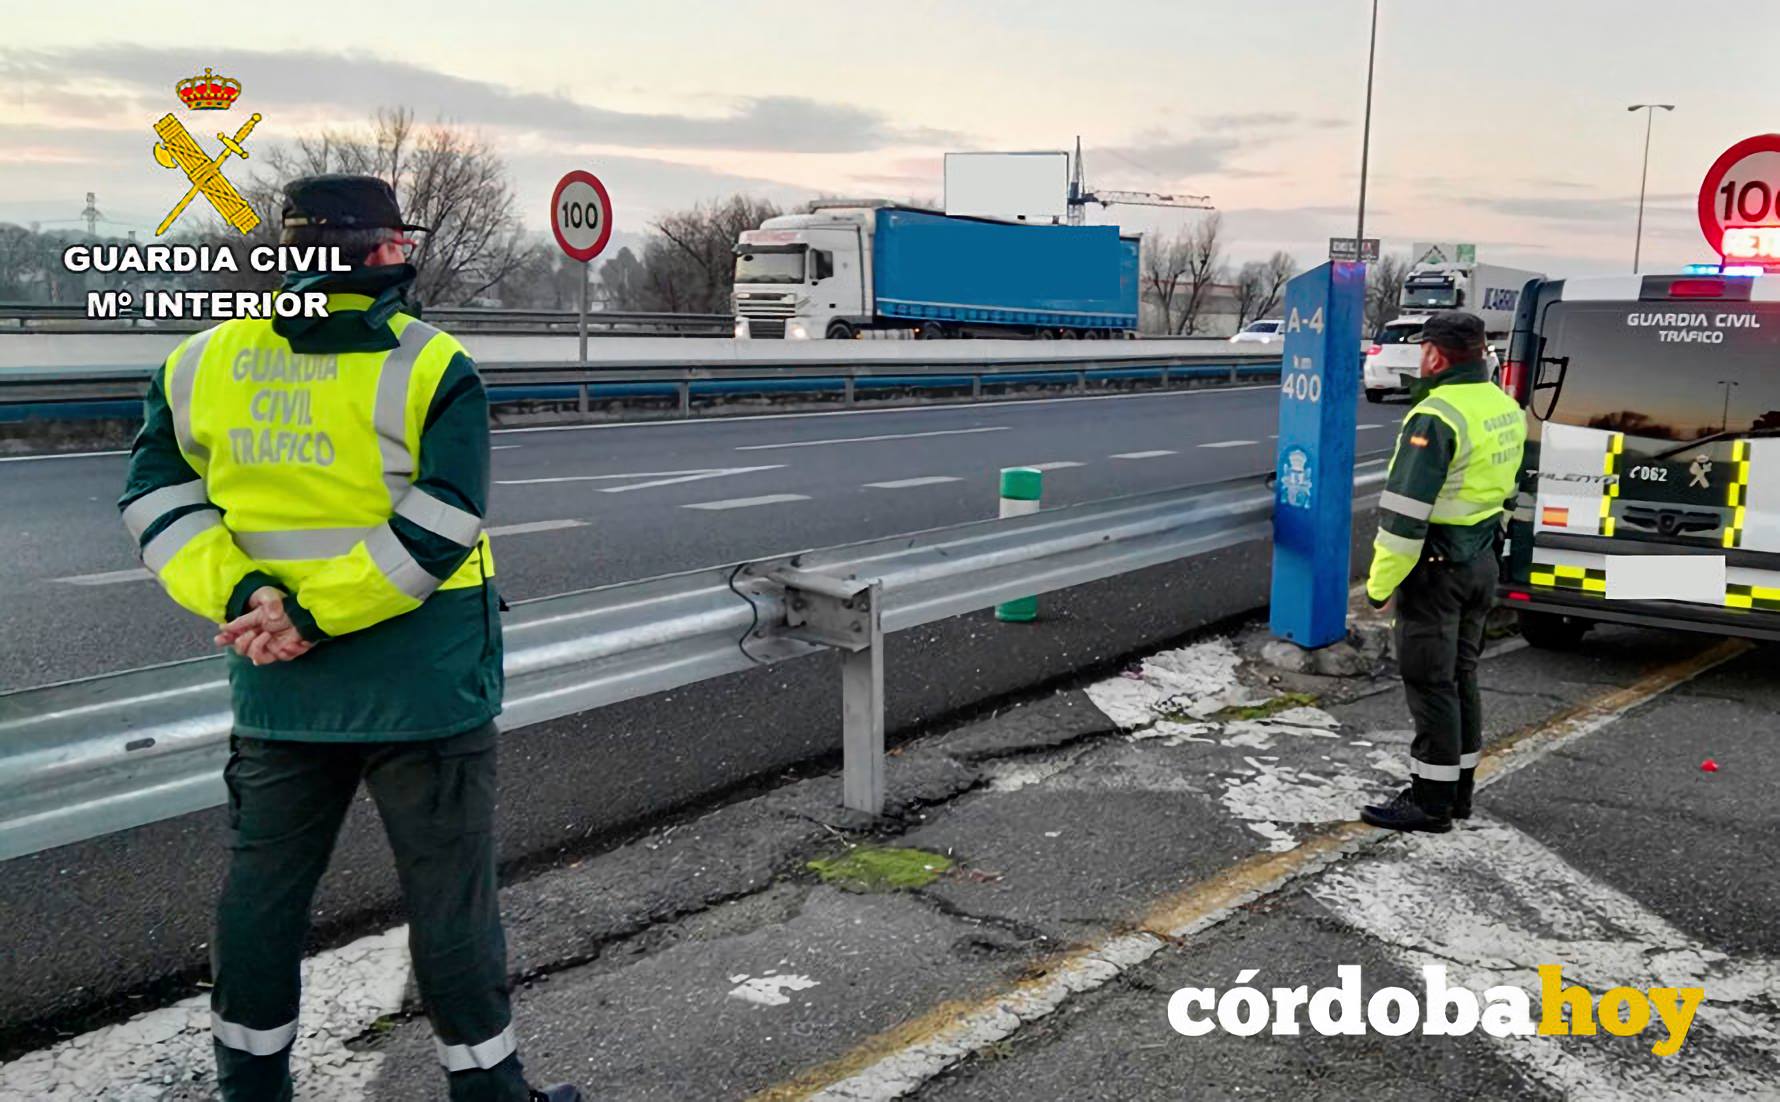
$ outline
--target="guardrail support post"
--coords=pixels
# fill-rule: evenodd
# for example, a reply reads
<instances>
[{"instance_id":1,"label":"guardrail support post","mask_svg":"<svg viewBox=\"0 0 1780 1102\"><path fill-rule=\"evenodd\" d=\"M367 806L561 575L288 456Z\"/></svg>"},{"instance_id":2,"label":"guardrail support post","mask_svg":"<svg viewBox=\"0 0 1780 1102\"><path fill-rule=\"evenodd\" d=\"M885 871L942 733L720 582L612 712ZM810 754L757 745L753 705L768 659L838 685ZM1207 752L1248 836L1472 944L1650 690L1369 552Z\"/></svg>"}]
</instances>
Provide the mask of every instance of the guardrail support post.
<instances>
[{"instance_id":1,"label":"guardrail support post","mask_svg":"<svg viewBox=\"0 0 1780 1102\"><path fill-rule=\"evenodd\" d=\"M683 417L690 417L690 380L680 382L678 390L678 402L679 414Z\"/></svg>"},{"instance_id":2,"label":"guardrail support post","mask_svg":"<svg viewBox=\"0 0 1780 1102\"><path fill-rule=\"evenodd\" d=\"M878 586L874 584L868 592L868 644L862 649L842 654L843 772L843 803L847 808L875 815L881 814L885 802L884 657Z\"/></svg>"},{"instance_id":3,"label":"guardrail support post","mask_svg":"<svg viewBox=\"0 0 1780 1102\"><path fill-rule=\"evenodd\" d=\"M786 634L801 641L833 647L842 651L843 801L848 809L881 815L885 798L882 588L880 581L842 578L786 567L774 573L772 578L785 586Z\"/></svg>"},{"instance_id":4,"label":"guardrail support post","mask_svg":"<svg viewBox=\"0 0 1780 1102\"><path fill-rule=\"evenodd\" d=\"M584 418L590 413L590 385L584 381L579 384L577 410Z\"/></svg>"},{"instance_id":5,"label":"guardrail support post","mask_svg":"<svg viewBox=\"0 0 1780 1102\"><path fill-rule=\"evenodd\" d=\"M844 405L850 407L854 405L855 397L855 378L851 375L847 375L844 380Z\"/></svg>"},{"instance_id":6,"label":"guardrail support post","mask_svg":"<svg viewBox=\"0 0 1780 1102\"><path fill-rule=\"evenodd\" d=\"M971 382L971 396L972 400L980 400L982 395L982 388L983 380L981 374L973 374Z\"/></svg>"}]
</instances>

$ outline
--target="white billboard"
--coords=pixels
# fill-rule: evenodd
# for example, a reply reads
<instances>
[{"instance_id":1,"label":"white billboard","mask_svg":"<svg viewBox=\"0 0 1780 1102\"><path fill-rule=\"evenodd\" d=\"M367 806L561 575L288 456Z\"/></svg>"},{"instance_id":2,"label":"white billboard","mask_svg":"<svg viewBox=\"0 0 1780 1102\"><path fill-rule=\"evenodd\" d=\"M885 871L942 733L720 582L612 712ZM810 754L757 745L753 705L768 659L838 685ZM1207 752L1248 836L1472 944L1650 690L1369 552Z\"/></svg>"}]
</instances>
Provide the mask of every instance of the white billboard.
<instances>
[{"instance_id":1,"label":"white billboard","mask_svg":"<svg viewBox=\"0 0 1780 1102\"><path fill-rule=\"evenodd\" d=\"M1067 212L1069 155L1063 151L1043 152L946 153L944 161L945 187L945 210L947 214L1044 223L1064 221Z\"/></svg>"}]
</instances>

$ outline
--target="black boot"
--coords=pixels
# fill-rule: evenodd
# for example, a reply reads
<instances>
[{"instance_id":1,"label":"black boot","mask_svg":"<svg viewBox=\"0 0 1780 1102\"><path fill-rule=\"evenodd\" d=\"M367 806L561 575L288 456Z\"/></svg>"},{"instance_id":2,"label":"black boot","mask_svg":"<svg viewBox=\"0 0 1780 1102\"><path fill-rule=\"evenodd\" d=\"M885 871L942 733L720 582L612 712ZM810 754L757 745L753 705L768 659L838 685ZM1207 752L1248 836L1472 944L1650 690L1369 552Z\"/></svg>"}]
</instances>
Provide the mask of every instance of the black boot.
<instances>
[{"instance_id":1,"label":"black boot","mask_svg":"<svg viewBox=\"0 0 1780 1102\"><path fill-rule=\"evenodd\" d=\"M1360 818L1369 825L1393 830L1438 833L1450 832L1452 825L1450 792L1442 790L1452 788L1452 781L1442 785L1413 777L1411 786L1401 791L1387 803L1363 807Z\"/></svg>"},{"instance_id":2,"label":"black boot","mask_svg":"<svg viewBox=\"0 0 1780 1102\"><path fill-rule=\"evenodd\" d=\"M556 1085L540 1090L531 1090L531 1102L584 1102L584 1096L580 1089L574 1085L565 1083Z\"/></svg>"},{"instance_id":3,"label":"black boot","mask_svg":"<svg viewBox=\"0 0 1780 1102\"><path fill-rule=\"evenodd\" d=\"M1472 813L1475 768L1466 768L1461 770L1460 779L1457 783L1452 802L1452 818L1456 820L1468 820Z\"/></svg>"}]
</instances>

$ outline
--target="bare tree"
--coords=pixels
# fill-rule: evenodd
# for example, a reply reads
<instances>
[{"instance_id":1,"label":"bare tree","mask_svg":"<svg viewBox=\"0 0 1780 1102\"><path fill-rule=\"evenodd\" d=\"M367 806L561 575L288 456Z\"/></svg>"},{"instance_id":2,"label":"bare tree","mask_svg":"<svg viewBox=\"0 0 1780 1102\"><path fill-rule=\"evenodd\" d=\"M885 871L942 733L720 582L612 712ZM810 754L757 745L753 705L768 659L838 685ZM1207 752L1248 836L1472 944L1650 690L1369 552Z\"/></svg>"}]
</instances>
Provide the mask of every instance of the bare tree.
<instances>
[{"instance_id":1,"label":"bare tree","mask_svg":"<svg viewBox=\"0 0 1780 1102\"><path fill-rule=\"evenodd\" d=\"M1203 217L1182 234L1186 255L1186 265L1183 276L1187 281L1186 297L1182 300L1175 331L1181 335L1192 335L1197 332L1202 310L1214 285L1224 277L1226 269L1223 259L1223 245L1220 214L1213 213Z\"/></svg>"},{"instance_id":2,"label":"bare tree","mask_svg":"<svg viewBox=\"0 0 1780 1102\"><path fill-rule=\"evenodd\" d=\"M1155 325L1146 328L1151 332L1174 333L1174 303L1180 292L1180 282L1189 265L1186 231L1182 230L1171 237L1145 235L1142 242L1141 283L1143 295L1154 307L1159 316Z\"/></svg>"},{"instance_id":3,"label":"bare tree","mask_svg":"<svg viewBox=\"0 0 1780 1102\"><path fill-rule=\"evenodd\" d=\"M758 228L762 222L783 212L772 202L743 195L736 195L661 217L652 224L658 238L645 247L644 263L649 270L650 282L670 305L665 309L688 312L723 313L731 310L735 264L735 247L741 231ZM657 250L656 243L665 242L667 250Z\"/></svg>"},{"instance_id":4,"label":"bare tree","mask_svg":"<svg viewBox=\"0 0 1780 1102\"><path fill-rule=\"evenodd\" d=\"M1403 257L1393 254L1384 254L1377 262L1368 266L1365 299L1365 321L1368 335L1377 333L1385 324L1399 315L1401 293L1408 274L1409 264Z\"/></svg>"},{"instance_id":5,"label":"bare tree","mask_svg":"<svg viewBox=\"0 0 1780 1102\"><path fill-rule=\"evenodd\" d=\"M278 242L284 185L297 177L326 173L372 174L391 182L407 220L431 228L421 236L412 260L419 270L415 293L423 303L456 304L492 296L497 286L527 263L534 246L524 233L505 162L482 137L469 130L445 123L419 126L407 108L379 109L365 128L325 131L299 136L292 146L266 153L267 172L240 187L244 197L261 216L261 224L245 236L214 222L189 236L236 252L241 272L214 280L222 286L267 287L277 283L278 275L254 273L244 261L249 248Z\"/></svg>"}]
</instances>

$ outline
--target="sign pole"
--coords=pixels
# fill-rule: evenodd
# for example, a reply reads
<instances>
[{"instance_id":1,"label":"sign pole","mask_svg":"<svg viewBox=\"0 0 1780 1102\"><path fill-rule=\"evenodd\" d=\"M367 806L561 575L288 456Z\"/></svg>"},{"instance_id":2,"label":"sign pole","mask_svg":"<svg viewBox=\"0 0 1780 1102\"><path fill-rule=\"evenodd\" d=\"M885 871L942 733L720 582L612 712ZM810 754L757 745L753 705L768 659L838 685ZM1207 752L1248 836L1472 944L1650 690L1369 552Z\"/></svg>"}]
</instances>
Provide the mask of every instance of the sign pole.
<instances>
[{"instance_id":1,"label":"sign pole","mask_svg":"<svg viewBox=\"0 0 1780 1102\"><path fill-rule=\"evenodd\" d=\"M1288 282L1284 303L1285 320L1281 382L1270 619L1272 633L1307 648L1322 647L1345 639L1352 525L1355 439L1360 367L1358 350L1364 301L1365 265L1332 261L1309 271Z\"/></svg>"},{"instance_id":2,"label":"sign pole","mask_svg":"<svg viewBox=\"0 0 1780 1102\"><path fill-rule=\"evenodd\" d=\"M585 368L588 362L587 345L588 334L589 284L589 276L590 262L583 262L582 277L580 281L579 310L579 362L581 367Z\"/></svg>"}]
</instances>

